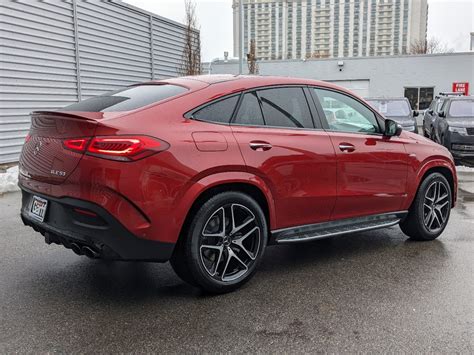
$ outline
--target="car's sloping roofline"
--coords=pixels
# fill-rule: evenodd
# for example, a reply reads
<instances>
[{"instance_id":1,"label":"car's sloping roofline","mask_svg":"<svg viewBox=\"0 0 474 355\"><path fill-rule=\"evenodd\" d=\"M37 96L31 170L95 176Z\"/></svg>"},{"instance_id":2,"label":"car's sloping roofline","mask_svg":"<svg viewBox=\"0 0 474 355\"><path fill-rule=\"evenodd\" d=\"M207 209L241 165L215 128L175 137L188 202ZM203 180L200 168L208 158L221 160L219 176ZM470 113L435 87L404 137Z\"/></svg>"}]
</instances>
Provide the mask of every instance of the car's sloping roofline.
<instances>
[{"instance_id":1,"label":"car's sloping roofline","mask_svg":"<svg viewBox=\"0 0 474 355\"><path fill-rule=\"evenodd\" d=\"M152 85L153 83L162 84L166 83L188 87L191 90L197 90L212 85L221 85L229 88L231 86L241 91L264 86L281 85L307 85L318 86L350 93L349 90L328 82L311 79L293 77L277 76L243 75L221 74L213 74L209 75L206 75L179 77L147 82Z\"/></svg>"}]
</instances>

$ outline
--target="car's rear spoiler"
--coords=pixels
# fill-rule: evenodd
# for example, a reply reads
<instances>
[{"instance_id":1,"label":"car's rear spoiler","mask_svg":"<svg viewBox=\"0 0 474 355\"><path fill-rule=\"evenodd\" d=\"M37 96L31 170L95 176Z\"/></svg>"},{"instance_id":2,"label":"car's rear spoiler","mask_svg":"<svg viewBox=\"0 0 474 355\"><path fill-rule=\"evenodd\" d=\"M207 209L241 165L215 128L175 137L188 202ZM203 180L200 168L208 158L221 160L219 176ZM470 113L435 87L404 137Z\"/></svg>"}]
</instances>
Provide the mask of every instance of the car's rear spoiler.
<instances>
[{"instance_id":1,"label":"car's rear spoiler","mask_svg":"<svg viewBox=\"0 0 474 355\"><path fill-rule=\"evenodd\" d=\"M100 112L84 112L70 111L72 112L64 111L34 111L30 113L31 117L40 116L59 116L64 118L79 119L94 121L100 120L104 118L104 113Z\"/></svg>"}]
</instances>

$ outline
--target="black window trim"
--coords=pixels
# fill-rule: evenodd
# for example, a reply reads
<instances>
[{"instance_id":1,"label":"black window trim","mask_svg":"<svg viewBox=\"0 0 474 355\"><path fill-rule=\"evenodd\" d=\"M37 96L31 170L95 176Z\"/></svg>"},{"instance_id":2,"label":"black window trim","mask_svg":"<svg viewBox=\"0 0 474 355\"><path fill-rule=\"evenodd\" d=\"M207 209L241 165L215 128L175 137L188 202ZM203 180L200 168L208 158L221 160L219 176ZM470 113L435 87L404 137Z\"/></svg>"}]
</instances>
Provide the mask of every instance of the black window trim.
<instances>
[{"instance_id":1,"label":"black window trim","mask_svg":"<svg viewBox=\"0 0 474 355\"><path fill-rule=\"evenodd\" d=\"M271 85L256 87L248 89L241 91L241 96L234 112L232 119L229 124L232 126L237 126L258 128L279 129L299 130L314 131L323 131L324 129L321 123L320 114L311 103L312 100L309 100L308 96L309 94L307 88L309 87L305 84L281 84L279 85ZM295 88L301 88L306 101L313 125L313 128L299 127L271 126L266 124L265 118L261 102L257 92L270 89ZM256 92L260 108L264 123L264 125L260 125L240 124L234 122L237 114L240 108L243 98L244 94L252 92ZM315 120L315 115L317 115L318 121ZM319 125L315 124L319 122Z\"/></svg>"},{"instance_id":2,"label":"black window trim","mask_svg":"<svg viewBox=\"0 0 474 355\"><path fill-rule=\"evenodd\" d=\"M233 93L224 95L216 99L214 99L198 106L190 110L184 114L184 118L191 119L197 121L209 123L214 124L229 126L240 104L242 92ZM235 105L229 121L228 123L222 122L215 122L217 121L199 119L193 116L195 113L208 106L212 105L216 103L230 98L235 96L239 96L239 97Z\"/></svg>"},{"instance_id":3,"label":"black window trim","mask_svg":"<svg viewBox=\"0 0 474 355\"><path fill-rule=\"evenodd\" d=\"M231 127L232 126L238 126L259 127L269 127L266 124L261 103L257 93L255 89L254 88L241 91L241 95L239 101L238 101L230 122ZM259 125L255 124L256 125L242 124L236 123L234 122L242 104L245 94L251 93L254 92L255 90L255 95L257 99L257 100L264 124L263 125Z\"/></svg>"},{"instance_id":4,"label":"black window trim","mask_svg":"<svg viewBox=\"0 0 474 355\"><path fill-rule=\"evenodd\" d=\"M385 119L378 114L374 109L361 100L355 96L339 90L323 86L313 85L308 85L312 97L319 114L323 128L326 132L346 133L362 135L380 136L384 136L384 131L385 125L384 123ZM380 132L373 133L367 132L363 132L343 131L330 129L326 119L322 105L314 90L315 89L319 89L323 90L330 91L346 96L353 99L361 104L374 114L377 123L379 128Z\"/></svg>"},{"instance_id":5,"label":"black window trim","mask_svg":"<svg viewBox=\"0 0 474 355\"><path fill-rule=\"evenodd\" d=\"M228 126L237 126L258 128L281 129L297 130L316 131L325 131L324 123L313 96L314 94L311 89L316 86L304 84L277 84L273 85L259 86L228 94L206 102L186 112L183 116L185 118L207 123ZM313 128L307 128L276 126L270 126L266 124L260 100L258 97L258 91L267 89L286 88L295 88L293 87L301 88L308 106L313 124ZM229 123L211 121L209 120L204 120L193 117L194 113L207 106L215 103L219 101L227 99L234 96L240 96L235 106ZM256 92L262 116L263 117L264 125L239 124L234 122L237 114L239 110L245 93Z\"/></svg>"}]
</instances>

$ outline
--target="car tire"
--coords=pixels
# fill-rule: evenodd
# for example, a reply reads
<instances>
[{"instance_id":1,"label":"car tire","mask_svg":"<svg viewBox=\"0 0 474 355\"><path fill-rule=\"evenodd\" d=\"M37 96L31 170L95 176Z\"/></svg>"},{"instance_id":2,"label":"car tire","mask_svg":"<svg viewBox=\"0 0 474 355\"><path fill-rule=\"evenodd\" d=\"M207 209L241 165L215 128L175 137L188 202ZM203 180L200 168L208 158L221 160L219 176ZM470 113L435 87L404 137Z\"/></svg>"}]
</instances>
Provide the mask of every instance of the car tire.
<instances>
[{"instance_id":1,"label":"car tire","mask_svg":"<svg viewBox=\"0 0 474 355\"><path fill-rule=\"evenodd\" d=\"M170 263L174 271L180 279L193 286L198 287L198 285L192 276L191 272L187 263L181 261L185 259L184 252L184 248L182 244L181 239L176 246L172 256L170 260Z\"/></svg>"},{"instance_id":2,"label":"car tire","mask_svg":"<svg viewBox=\"0 0 474 355\"><path fill-rule=\"evenodd\" d=\"M265 216L259 204L249 196L236 190L217 194L201 205L191 217L188 225L185 229L171 260L171 264L178 276L187 282L211 293L225 293L235 290L250 280L263 256L267 242L268 234L268 229Z\"/></svg>"},{"instance_id":3,"label":"car tire","mask_svg":"<svg viewBox=\"0 0 474 355\"><path fill-rule=\"evenodd\" d=\"M436 239L444 230L449 219L452 202L452 193L450 185L446 178L441 173L432 173L425 178L420 185L414 200L405 219L400 224L401 229L410 239L418 241L427 241Z\"/></svg>"}]
</instances>

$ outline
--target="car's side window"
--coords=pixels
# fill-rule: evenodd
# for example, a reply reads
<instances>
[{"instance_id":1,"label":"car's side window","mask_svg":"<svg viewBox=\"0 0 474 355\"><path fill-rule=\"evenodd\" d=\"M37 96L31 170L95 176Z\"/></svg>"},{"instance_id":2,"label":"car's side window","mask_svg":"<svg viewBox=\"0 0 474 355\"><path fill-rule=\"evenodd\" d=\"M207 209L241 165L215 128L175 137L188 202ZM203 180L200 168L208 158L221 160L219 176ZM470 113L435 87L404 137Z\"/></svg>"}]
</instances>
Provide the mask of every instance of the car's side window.
<instances>
[{"instance_id":1,"label":"car's side window","mask_svg":"<svg viewBox=\"0 0 474 355\"><path fill-rule=\"evenodd\" d=\"M440 112L443 105L446 100L439 100L439 102L437 104L435 112L438 113Z\"/></svg>"},{"instance_id":2,"label":"car's side window","mask_svg":"<svg viewBox=\"0 0 474 355\"><path fill-rule=\"evenodd\" d=\"M446 108L449 102L449 100L445 99L439 107L438 109L438 113L445 112L446 112Z\"/></svg>"},{"instance_id":3,"label":"car's side window","mask_svg":"<svg viewBox=\"0 0 474 355\"><path fill-rule=\"evenodd\" d=\"M348 132L371 133L380 133L380 129L375 114L367 107L355 99L347 95L335 91L317 88L313 88L321 104L328 125L330 130Z\"/></svg>"},{"instance_id":4,"label":"car's side window","mask_svg":"<svg viewBox=\"0 0 474 355\"><path fill-rule=\"evenodd\" d=\"M246 125L255 125L260 126L265 124L259 102L256 92L250 92L244 94L243 98L238 111L232 123Z\"/></svg>"},{"instance_id":5,"label":"car's side window","mask_svg":"<svg viewBox=\"0 0 474 355\"><path fill-rule=\"evenodd\" d=\"M434 110L436 106L436 100L432 100L432 101L428 109L428 111L434 111Z\"/></svg>"},{"instance_id":6,"label":"car's side window","mask_svg":"<svg viewBox=\"0 0 474 355\"><path fill-rule=\"evenodd\" d=\"M314 128L314 126L308 104L302 88L298 87L286 87L284 88L275 88L259 90L257 93L261 103L266 126L297 128Z\"/></svg>"},{"instance_id":7,"label":"car's side window","mask_svg":"<svg viewBox=\"0 0 474 355\"><path fill-rule=\"evenodd\" d=\"M234 110L239 98L239 95L235 95L212 103L204 107L193 113L192 117L198 120L214 122L221 123L229 123L232 117Z\"/></svg>"}]
</instances>

